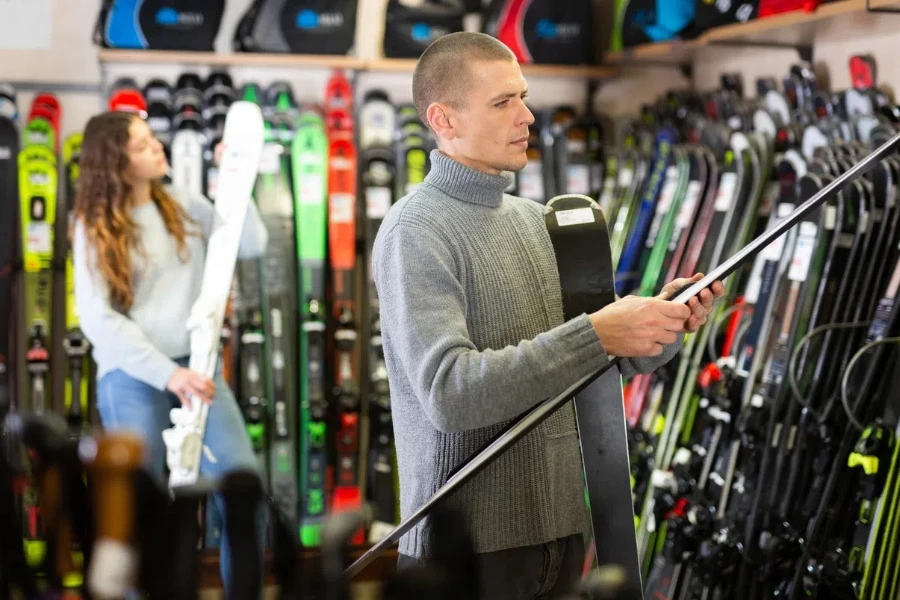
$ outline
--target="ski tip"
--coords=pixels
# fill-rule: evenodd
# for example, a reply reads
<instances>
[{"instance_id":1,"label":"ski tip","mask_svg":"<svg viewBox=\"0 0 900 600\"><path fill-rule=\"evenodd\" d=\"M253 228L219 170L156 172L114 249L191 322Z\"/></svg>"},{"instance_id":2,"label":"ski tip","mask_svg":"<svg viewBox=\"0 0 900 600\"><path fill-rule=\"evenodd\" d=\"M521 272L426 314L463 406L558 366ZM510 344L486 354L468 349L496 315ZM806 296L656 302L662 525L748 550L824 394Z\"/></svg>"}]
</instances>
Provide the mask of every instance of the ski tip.
<instances>
[{"instance_id":1,"label":"ski tip","mask_svg":"<svg viewBox=\"0 0 900 600\"><path fill-rule=\"evenodd\" d=\"M229 121L234 122L236 121L241 122L242 126L246 126L245 124L250 122L262 129L264 126L264 119L260 106L252 102L244 100L236 100L231 105L228 110L225 127L227 132Z\"/></svg>"}]
</instances>

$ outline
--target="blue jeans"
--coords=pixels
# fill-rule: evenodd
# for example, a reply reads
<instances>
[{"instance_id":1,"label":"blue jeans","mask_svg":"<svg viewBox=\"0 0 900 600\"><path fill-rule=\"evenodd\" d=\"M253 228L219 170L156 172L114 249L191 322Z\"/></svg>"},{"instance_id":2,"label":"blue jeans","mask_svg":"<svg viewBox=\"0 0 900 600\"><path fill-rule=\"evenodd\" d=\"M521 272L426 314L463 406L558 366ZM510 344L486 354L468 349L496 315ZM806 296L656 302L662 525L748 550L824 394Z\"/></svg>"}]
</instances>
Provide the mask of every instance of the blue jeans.
<instances>
[{"instance_id":1,"label":"blue jeans","mask_svg":"<svg viewBox=\"0 0 900 600\"><path fill-rule=\"evenodd\" d=\"M163 485L167 485L166 449L161 432L171 427L169 411L181 404L178 398L168 391L161 391L117 369L105 374L97 383L97 407L104 429L136 432L145 439L145 469ZM204 478L215 479L234 469L251 469L259 473L259 467L251 446L244 421L233 393L225 381L220 366L214 379L216 392L208 413L205 442L217 462L212 462L202 453L200 472ZM230 585L230 550L226 532L223 527L220 550L220 572L227 595ZM262 572L265 550L266 528L266 508L264 503L259 507L257 523L257 541L260 552L260 572ZM221 514L225 515L224 499L221 494L213 494L213 498ZM182 367L187 367L189 358L180 358L175 361Z\"/></svg>"}]
</instances>

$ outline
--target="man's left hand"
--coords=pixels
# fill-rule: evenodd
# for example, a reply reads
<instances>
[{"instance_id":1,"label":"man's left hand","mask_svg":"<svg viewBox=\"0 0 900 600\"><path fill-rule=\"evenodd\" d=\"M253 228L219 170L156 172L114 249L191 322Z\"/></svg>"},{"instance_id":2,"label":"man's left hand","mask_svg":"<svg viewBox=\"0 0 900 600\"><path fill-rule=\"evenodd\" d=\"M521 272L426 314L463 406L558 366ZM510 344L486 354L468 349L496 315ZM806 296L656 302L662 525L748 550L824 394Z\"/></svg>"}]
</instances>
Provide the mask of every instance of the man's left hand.
<instances>
[{"instance_id":1,"label":"man's left hand","mask_svg":"<svg viewBox=\"0 0 900 600\"><path fill-rule=\"evenodd\" d=\"M685 323L684 332L689 333L695 333L707 320L708 316L712 310L714 299L723 297L725 290L723 283L717 280L708 288L702 290L697 296L693 297L687 302L687 306L692 309L692 315ZM678 278L664 286L657 298L666 299L681 288L699 281L705 275L698 273L690 278Z\"/></svg>"}]
</instances>

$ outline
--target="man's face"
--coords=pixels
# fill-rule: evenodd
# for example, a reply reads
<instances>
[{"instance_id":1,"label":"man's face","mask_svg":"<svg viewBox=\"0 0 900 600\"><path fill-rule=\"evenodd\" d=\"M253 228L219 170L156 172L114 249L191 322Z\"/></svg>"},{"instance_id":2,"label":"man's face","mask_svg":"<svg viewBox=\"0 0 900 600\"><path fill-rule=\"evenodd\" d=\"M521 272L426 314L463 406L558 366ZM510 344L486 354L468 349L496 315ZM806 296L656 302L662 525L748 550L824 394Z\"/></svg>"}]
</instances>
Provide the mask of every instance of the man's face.
<instances>
[{"instance_id":1,"label":"man's face","mask_svg":"<svg viewBox=\"0 0 900 600\"><path fill-rule=\"evenodd\" d=\"M527 164L526 151L530 124L534 122L534 116L526 106L527 85L518 63L514 60L504 61L478 61L467 64L468 79L467 91L460 99L459 106L455 108L442 104L448 126L439 126L436 132L441 150L458 161L476 169L495 174L501 171L519 171Z\"/></svg>"}]
</instances>

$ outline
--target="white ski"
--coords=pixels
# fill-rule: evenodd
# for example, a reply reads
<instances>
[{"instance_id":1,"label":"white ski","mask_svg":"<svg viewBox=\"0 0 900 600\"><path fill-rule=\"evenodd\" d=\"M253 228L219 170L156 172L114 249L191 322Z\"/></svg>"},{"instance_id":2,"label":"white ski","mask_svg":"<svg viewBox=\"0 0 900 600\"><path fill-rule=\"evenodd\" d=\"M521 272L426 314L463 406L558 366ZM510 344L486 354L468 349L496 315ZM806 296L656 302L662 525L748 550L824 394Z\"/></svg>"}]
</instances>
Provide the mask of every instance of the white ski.
<instances>
[{"instance_id":1,"label":"white ski","mask_svg":"<svg viewBox=\"0 0 900 600\"><path fill-rule=\"evenodd\" d=\"M234 273L240 239L262 155L264 136L264 121L259 107L253 103L238 100L230 108L225 122L222 156L219 171L219 185L215 205L215 220L208 245L201 292L193 306L188 322L191 335L191 352L189 369L213 378L217 364L220 335ZM215 460L203 443L209 407L196 398L191 398L192 408L178 407L169 412L173 427L162 432L167 450L167 461L170 471L169 484L171 488L197 483L202 451Z\"/></svg>"}]
</instances>

